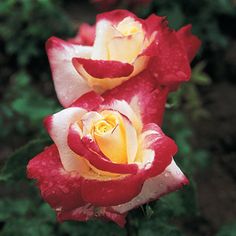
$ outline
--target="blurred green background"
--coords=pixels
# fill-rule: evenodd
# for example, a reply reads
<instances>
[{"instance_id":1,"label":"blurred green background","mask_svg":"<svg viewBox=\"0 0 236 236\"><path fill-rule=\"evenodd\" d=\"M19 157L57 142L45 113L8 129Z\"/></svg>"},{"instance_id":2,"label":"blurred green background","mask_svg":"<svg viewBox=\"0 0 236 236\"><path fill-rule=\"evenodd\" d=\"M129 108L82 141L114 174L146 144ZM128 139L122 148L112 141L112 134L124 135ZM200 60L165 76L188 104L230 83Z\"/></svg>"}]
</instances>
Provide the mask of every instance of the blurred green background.
<instances>
[{"instance_id":1,"label":"blurred green background","mask_svg":"<svg viewBox=\"0 0 236 236\"><path fill-rule=\"evenodd\" d=\"M175 159L192 182L182 190L164 197L157 201L129 213L127 226L122 230L112 223L93 221L87 223L69 222L57 224L53 210L40 198L38 190L34 187L33 182L26 179L25 168L28 160L41 151L50 141L42 125L42 120L46 115L51 114L60 109L53 87L48 62L44 48L45 41L53 35L66 39L74 36L81 21L93 24L98 11L89 1L57 0L1 0L0 5L0 157L0 236L39 236L43 235L72 236L102 235L113 236L119 235L140 236L180 236L184 235L195 236L199 235L204 236L236 236L236 157L235 153L236 127L236 92L235 88L236 68L236 0L178 0L174 1L162 0L155 0L151 4L133 9L140 17L145 17L152 13L168 16L170 26L177 29L184 25L189 23L193 24L193 32L201 38L203 42L202 48L192 64L192 81L183 85L180 90L170 95L167 105L167 111L165 117L164 131L176 141L179 147L179 152ZM121 3L119 7L128 6Z\"/></svg>"}]
</instances>

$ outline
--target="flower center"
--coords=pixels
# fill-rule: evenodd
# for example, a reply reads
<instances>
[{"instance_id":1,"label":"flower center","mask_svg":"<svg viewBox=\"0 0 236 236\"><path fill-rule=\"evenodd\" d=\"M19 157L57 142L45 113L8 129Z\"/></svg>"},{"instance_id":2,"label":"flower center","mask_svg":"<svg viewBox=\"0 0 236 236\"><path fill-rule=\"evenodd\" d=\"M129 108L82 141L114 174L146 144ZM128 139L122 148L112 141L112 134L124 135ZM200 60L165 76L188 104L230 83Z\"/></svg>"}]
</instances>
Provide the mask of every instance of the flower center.
<instances>
[{"instance_id":1,"label":"flower center","mask_svg":"<svg viewBox=\"0 0 236 236\"><path fill-rule=\"evenodd\" d=\"M116 163L126 163L127 161L125 134L122 118L118 114L114 114L114 112L110 111L106 111L102 114L102 119L97 120L94 124L93 129L93 134L96 141L101 151L112 161Z\"/></svg>"},{"instance_id":2,"label":"flower center","mask_svg":"<svg viewBox=\"0 0 236 236\"><path fill-rule=\"evenodd\" d=\"M114 127L105 120L101 120L97 122L94 126L94 132L98 135L102 135L107 132L111 130Z\"/></svg>"}]
</instances>

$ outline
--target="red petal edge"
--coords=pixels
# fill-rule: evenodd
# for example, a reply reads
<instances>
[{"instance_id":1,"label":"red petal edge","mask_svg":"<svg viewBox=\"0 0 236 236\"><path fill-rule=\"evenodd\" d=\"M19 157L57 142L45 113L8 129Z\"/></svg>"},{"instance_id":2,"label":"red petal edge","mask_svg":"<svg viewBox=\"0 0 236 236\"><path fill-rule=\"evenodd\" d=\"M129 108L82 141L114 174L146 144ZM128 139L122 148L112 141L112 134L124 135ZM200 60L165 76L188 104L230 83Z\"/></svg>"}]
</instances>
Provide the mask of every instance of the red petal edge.
<instances>
[{"instance_id":1,"label":"red petal edge","mask_svg":"<svg viewBox=\"0 0 236 236\"><path fill-rule=\"evenodd\" d=\"M73 38L68 39L67 41L71 43L76 44L88 46L92 46L94 42L95 36L95 25L92 25L92 26L86 23L82 23L79 28L77 35Z\"/></svg>"},{"instance_id":2,"label":"red petal edge","mask_svg":"<svg viewBox=\"0 0 236 236\"><path fill-rule=\"evenodd\" d=\"M178 30L176 34L180 42L185 49L188 56L189 61L191 62L195 56L199 49L201 45L201 42L198 37L197 37L191 33L192 26L191 25L187 25Z\"/></svg>"},{"instance_id":3,"label":"red petal edge","mask_svg":"<svg viewBox=\"0 0 236 236\"><path fill-rule=\"evenodd\" d=\"M84 205L84 201L81 196L81 179L79 175L75 173L70 173L65 171L62 166L57 149L55 145L51 145L50 147L46 148L43 152L39 154L30 161L27 166L27 170L28 178L37 179L37 184L40 189L43 199L50 204L52 208L57 209L61 211L73 209Z\"/></svg>"},{"instance_id":4,"label":"red petal edge","mask_svg":"<svg viewBox=\"0 0 236 236\"><path fill-rule=\"evenodd\" d=\"M92 76L98 79L109 78L125 77L130 75L133 72L134 68L131 64L127 63L123 63L118 61L114 61L110 60L111 61L101 60L94 60L82 58L74 58L73 57L72 62L76 70L80 73L79 69L81 65L82 65L85 71Z\"/></svg>"}]
</instances>

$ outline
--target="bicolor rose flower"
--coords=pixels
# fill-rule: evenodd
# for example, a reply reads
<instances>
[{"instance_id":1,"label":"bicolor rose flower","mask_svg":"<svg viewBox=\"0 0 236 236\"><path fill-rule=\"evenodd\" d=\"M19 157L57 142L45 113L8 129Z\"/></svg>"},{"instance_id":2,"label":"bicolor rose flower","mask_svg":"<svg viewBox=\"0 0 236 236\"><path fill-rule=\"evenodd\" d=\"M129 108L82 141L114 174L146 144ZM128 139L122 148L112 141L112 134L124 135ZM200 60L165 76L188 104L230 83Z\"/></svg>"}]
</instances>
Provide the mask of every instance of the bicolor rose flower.
<instances>
[{"instance_id":1,"label":"bicolor rose flower","mask_svg":"<svg viewBox=\"0 0 236 236\"><path fill-rule=\"evenodd\" d=\"M93 92L86 93L69 107L45 119L45 126L54 143L30 161L27 168L29 178L36 179L42 196L56 211L59 221L70 220L86 221L91 218L103 218L112 220L122 227L125 223L125 217L128 211L150 201L154 200L167 193L176 190L189 182L174 162L173 157L177 151L176 144L162 132L160 128L155 122L160 123L162 118L165 99L166 88L153 88L153 83L142 76L130 80L125 84L121 85L120 89L114 89L101 96Z\"/></svg>"},{"instance_id":2,"label":"bicolor rose flower","mask_svg":"<svg viewBox=\"0 0 236 236\"><path fill-rule=\"evenodd\" d=\"M191 26L189 25L182 28L178 31L171 30L167 24L166 18L153 15L144 20L137 17L129 11L123 10L117 10L105 13L97 16L96 26L90 26L84 23L81 27L79 33L75 38L68 41L64 41L55 37L51 37L48 41L46 45L47 52L52 72L53 79L58 98L64 107L68 107L81 96L90 91L94 91L101 94L120 85L146 70L149 75L156 77L155 84L158 86L164 86L172 90L176 89L179 83L189 80L191 72L190 67L190 63L199 48L200 44L199 39L191 34ZM149 81L149 76L145 78Z\"/></svg>"}]
</instances>

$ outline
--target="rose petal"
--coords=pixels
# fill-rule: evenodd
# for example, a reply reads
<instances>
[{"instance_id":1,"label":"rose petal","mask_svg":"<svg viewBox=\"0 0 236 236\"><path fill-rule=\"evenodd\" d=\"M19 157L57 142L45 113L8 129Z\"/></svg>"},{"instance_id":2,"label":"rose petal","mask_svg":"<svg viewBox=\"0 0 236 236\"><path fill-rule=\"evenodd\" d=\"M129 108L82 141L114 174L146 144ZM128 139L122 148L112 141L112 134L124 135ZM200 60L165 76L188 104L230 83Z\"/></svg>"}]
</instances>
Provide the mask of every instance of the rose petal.
<instances>
[{"instance_id":1,"label":"rose petal","mask_svg":"<svg viewBox=\"0 0 236 236\"><path fill-rule=\"evenodd\" d=\"M41 192L42 197L51 205L51 207L58 211L66 210L70 210L78 207L84 205L84 202L81 196L81 179L79 173L74 173L66 172L63 167L60 160L58 151L55 145L52 145L39 154L35 157L28 163L27 170L28 178L36 179Z\"/></svg>"},{"instance_id":2,"label":"rose petal","mask_svg":"<svg viewBox=\"0 0 236 236\"><path fill-rule=\"evenodd\" d=\"M120 226L123 227L125 223L125 214L120 214L110 210L110 208L106 208L102 207L98 209L98 208L93 206L83 201L81 193L81 183L85 180L76 172L66 172L61 164L59 154L57 149L55 145L52 145L39 154L30 161L27 166L27 172L28 178L36 179L39 188L42 196L46 202L50 204L52 208L54 208L57 213L57 217L59 221L72 220L82 221L86 221L92 218L103 218L112 220Z\"/></svg>"},{"instance_id":3,"label":"rose petal","mask_svg":"<svg viewBox=\"0 0 236 236\"><path fill-rule=\"evenodd\" d=\"M148 164L150 165L149 166L145 174L147 178L155 176L162 173L165 169L171 162L172 158L176 153L177 151L177 147L174 141L164 134L159 126L153 123L151 123L144 126L142 135L143 141L143 150L148 149L149 151L149 149L154 151L154 160L150 164L148 162L150 160L145 161L144 159L141 163L145 165Z\"/></svg>"},{"instance_id":4,"label":"rose petal","mask_svg":"<svg viewBox=\"0 0 236 236\"><path fill-rule=\"evenodd\" d=\"M71 124L75 122L80 120L82 115L85 113L85 110L81 108L73 107L72 108L68 108L61 111L45 119L45 125L48 131L50 136L56 145L59 151L60 155L61 161L65 170L70 171L78 171L81 173L87 172L88 168L86 164L83 160L68 147L67 142L67 137L70 125Z\"/></svg>"},{"instance_id":5,"label":"rose petal","mask_svg":"<svg viewBox=\"0 0 236 236\"><path fill-rule=\"evenodd\" d=\"M141 190L143 182L142 174L137 174L135 175L129 175L119 179L102 181L85 179L82 185L82 196L84 200L96 206L109 206L121 204L131 200L133 198L138 195ZM128 190L124 187L124 186L128 186Z\"/></svg>"},{"instance_id":6,"label":"rose petal","mask_svg":"<svg viewBox=\"0 0 236 236\"><path fill-rule=\"evenodd\" d=\"M102 95L107 102L105 103L109 103L115 99L120 100L124 100L131 106L133 110L136 114L136 116L141 118L143 124L152 123L152 122L161 125L163 117L165 106L166 101L168 93L168 88L157 87L156 82L156 78L151 74L147 71L145 71L127 81L119 86L111 90L106 92ZM129 114L128 112L123 115Z\"/></svg>"},{"instance_id":7,"label":"rose petal","mask_svg":"<svg viewBox=\"0 0 236 236\"><path fill-rule=\"evenodd\" d=\"M95 25L92 25L92 26L86 23L82 23L79 28L77 35L73 38L71 38L68 40L67 41L74 44L84 45L88 46L92 46L94 42L95 36Z\"/></svg>"},{"instance_id":8,"label":"rose petal","mask_svg":"<svg viewBox=\"0 0 236 236\"><path fill-rule=\"evenodd\" d=\"M73 57L79 57L88 58L91 56L92 48L90 47L80 46L66 42L56 37L52 37L48 39L46 45L46 49L52 73L53 80L57 95L60 102L64 107L68 107L70 105L83 94L91 90L86 81L78 74L73 65L71 61Z\"/></svg>"},{"instance_id":9,"label":"rose petal","mask_svg":"<svg viewBox=\"0 0 236 236\"><path fill-rule=\"evenodd\" d=\"M188 56L189 61L191 62L195 56L201 45L201 41L196 36L191 33L192 26L191 25L187 25L178 30L176 34L180 42L185 49Z\"/></svg>"},{"instance_id":10,"label":"rose petal","mask_svg":"<svg viewBox=\"0 0 236 236\"><path fill-rule=\"evenodd\" d=\"M175 191L180 188L184 185L188 184L188 180L187 179L178 167L174 161L173 159L171 163L168 167L167 167L163 173L154 177L150 178L145 181L141 192L134 198L129 202L116 206L112 207L113 210L121 214L126 212L145 203L155 200L166 194L170 192Z\"/></svg>"},{"instance_id":11,"label":"rose petal","mask_svg":"<svg viewBox=\"0 0 236 236\"><path fill-rule=\"evenodd\" d=\"M122 214L116 213L113 211L108 210L111 208L107 207L102 207L100 208L92 206L89 204L86 205L73 210L67 211L58 212L57 215L58 220L62 221L69 220L86 221L92 218L101 218L111 220L118 224L120 227L124 227L124 226L126 222L125 218L126 214Z\"/></svg>"},{"instance_id":12,"label":"rose petal","mask_svg":"<svg viewBox=\"0 0 236 236\"><path fill-rule=\"evenodd\" d=\"M90 111L97 108L102 103L104 99L99 95L93 91L92 91L83 95L72 104L71 105L70 107L78 107L88 110L86 111Z\"/></svg>"},{"instance_id":13,"label":"rose petal","mask_svg":"<svg viewBox=\"0 0 236 236\"><path fill-rule=\"evenodd\" d=\"M187 81L190 79L191 71L188 58L185 50L182 46L177 37L175 32L167 28L158 32L155 40L150 46L150 50L156 52L156 56L153 56L149 63L148 67L153 74L156 78L157 83L161 85L168 86L173 90L177 88L175 87L181 82Z\"/></svg>"},{"instance_id":14,"label":"rose petal","mask_svg":"<svg viewBox=\"0 0 236 236\"><path fill-rule=\"evenodd\" d=\"M118 37L115 37L110 41L108 46L109 50L109 54L112 61L113 60L120 61L124 63L134 63L137 57L140 53L142 50L144 38L144 34L142 32L132 35Z\"/></svg>"},{"instance_id":15,"label":"rose petal","mask_svg":"<svg viewBox=\"0 0 236 236\"><path fill-rule=\"evenodd\" d=\"M95 60L80 58L73 58L72 62L75 68L78 72L78 73L83 74L81 70L82 68L90 75L98 79L110 78L110 79L119 77L123 77L128 76L132 73L134 69L132 65L128 63L123 63L123 62L108 60L110 61L102 60Z\"/></svg>"},{"instance_id":16,"label":"rose petal","mask_svg":"<svg viewBox=\"0 0 236 236\"><path fill-rule=\"evenodd\" d=\"M124 100L120 100L112 99L107 101L106 102L105 100L99 108L99 110L111 110L118 111L122 116L127 117L129 121L130 121L137 131L141 131L142 129L142 122L140 121L140 117L136 114L134 112L130 105Z\"/></svg>"}]
</instances>

